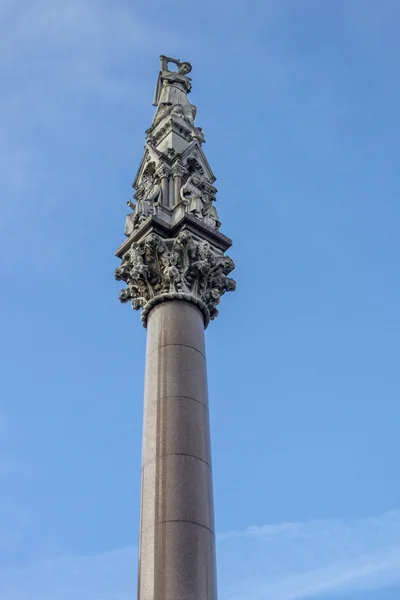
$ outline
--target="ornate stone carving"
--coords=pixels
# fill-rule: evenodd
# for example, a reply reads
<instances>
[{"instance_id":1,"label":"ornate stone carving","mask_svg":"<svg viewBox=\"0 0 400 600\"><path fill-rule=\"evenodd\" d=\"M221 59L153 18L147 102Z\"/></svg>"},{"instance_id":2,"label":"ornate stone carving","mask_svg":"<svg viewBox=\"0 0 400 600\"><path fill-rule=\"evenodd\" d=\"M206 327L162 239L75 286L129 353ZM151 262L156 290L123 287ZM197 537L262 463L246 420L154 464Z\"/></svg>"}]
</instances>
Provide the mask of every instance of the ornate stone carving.
<instances>
[{"instance_id":1,"label":"ornate stone carving","mask_svg":"<svg viewBox=\"0 0 400 600\"><path fill-rule=\"evenodd\" d=\"M181 162L177 161L173 166L172 169L172 173L174 177L183 177L187 172L187 170Z\"/></svg>"},{"instance_id":2,"label":"ornate stone carving","mask_svg":"<svg viewBox=\"0 0 400 600\"><path fill-rule=\"evenodd\" d=\"M159 181L158 173L154 175L154 164L152 164L150 172L145 173L141 183L136 192L135 197L137 201L136 205L129 200L128 203L133 212L127 215L125 225L124 234L128 236L146 220L151 215L157 214L157 208L161 202L162 196L162 190Z\"/></svg>"},{"instance_id":3,"label":"ornate stone carving","mask_svg":"<svg viewBox=\"0 0 400 600\"><path fill-rule=\"evenodd\" d=\"M124 234L129 238L118 248L117 255L122 261L115 274L117 279L125 281L128 286L120 293L121 302L131 301L134 309L142 308L142 320L145 325L149 310L157 303L172 299L183 299L194 303L202 310L206 326L218 313L217 308L221 295L236 288L235 283L228 275L234 267L232 260L223 256L223 251L231 245L231 241L217 231L221 225L215 205L217 190L213 185L215 178L201 145L204 141L203 130L195 125L197 108L188 101L188 94L191 89L191 80L188 76L191 66L176 59L160 56L161 66L153 103L157 107L151 127L147 128L145 150L133 185L136 203L128 202L132 212L127 215ZM170 231L181 231L177 238L163 239L173 235ZM178 66L176 71L170 70L169 62Z\"/></svg>"},{"instance_id":4,"label":"ornate stone carving","mask_svg":"<svg viewBox=\"0 0 400 600\"><path fill-rule=\"evenodd\" d=\"M221 225L216 209L212 202L215 198L216 189L206 182L202 180L201 176L196 172L189 176L189 177L181 189L181 199L184 204L187 211L198 218L204 220L208 225L217 228Z\"/></svg>"},{"instance_id":5,"label":"ornate stone carving","mask_svg":"<svg viewBox=\"0 0 400 600\"><path fill-rule=\"evenodd\" d=\"M177 104L170 105L168 113L173 117L180 119L182 119L188 123L189 123L191 127L194 127L194 120L197 113L197 110L195 106L189 103L185 105Z\"/></svg>"},{"instance_id":6,"label":"ornate stone carving","mask_svg":"<svg viewBox=\"0 0 400 600\"><path fill-rule=\"evenodd\" d=\"M191 133L191 139L199 141L200 143L201 144L205 142L205 137L204 135L201 127L194 127L193 131Z\"/></svg>"},{"instance_id":7,"label":"ornate stone carving","mask_svg":"<svg viewBox=\"0 0 400 600\"><path fill-rule=\"evenodd\" d=\"M157 177L161 179L164 177L168 177L171 173L171 169L169 166L162 162L160 162L156 172Z\"/></svg>"},{"instance_id":8,"label":"ornate stone carving","mask_svg":"<svg viewBox=\"0 0 400 600\"><path fill-rule=\"evenodd\" d=\"M189 62L182 62L177 59L161 56L160 59L160 70L157 82L153 101L153 105L157 107L153 120L152 125L146 133L151 135L156 144L165 137L172 129L172 121L176 123L181 123L185 122L189 127L180 126L178 130L180 134L189 142L193 140L198 140L202 144L205 140L201 127L196 127L194 123L198 108L189 102L187 96L191 89L191 79L188 75L192 68ZM164 125L155 133L154 138L152 133L162 121L165 121ZM168 68L170 63L174 64L178 67L178 71L172 71Z\"/></svg>"},{"instance_id":9,"label":"ornate stone carving","mask_svg":"<svg viewBox=\"0 0 400 600\"><path fill-rule=\"evenodd\" d=\"M216 200L215 196L217 192L216 188L206 181L203 181L203 188L207 199L205 207L204 221L209 225L218 229L221 225L217 211L217 210L214 204Z\"/></svg>"},{"instance_id":10,"label":"ornate stone carving","mask_svg":"<svg viewBox=\"0 0 400 600\"><path fill-rule=\"evenodd\" d=\"M156 114L164 109L167 105L180 105L183 107L190 106L187 96L191 89L191 79L188 75L192 68L189 62L181 62L177 59L172 58L162 55L160 58L160 72L158 77L153 101L153 105L158 107ZM178 71L171 71L168 69L169 63L173 63L178 67Z\"/></svg>"},{"instance_id":11,"label":"ornate stone carving","mask_svg":"<svg viewBox=\"0 0 400 600\"><path fill-rule=\"evenodd\" d=\"M207 241L195 241L189 231L182 231L176 238L164 240L154 233L149 235L144 241L138 244L133 244L129 251L123 256L121 264L115 271L115 279L125 281L128 287L122 290L120 294L121 303L131 301L133 309L143 309L142 320L145 326L148 313L152 307L161 302L172 299L182 299L196 304L202 310L206 327L210 319L214 319L218 314L217 306L224 292L235 290L235 281L228 276L235 266L229 257L216 255Z\"/></svg>"},{"instance_id":12,"label":"ornate stone carving","mask_svg":"<svg viewBox=\"0 0 400 600\"><path fill-rule=\"evenodd\" d=\"M182 201L185 205L187 211L197 217L202 219L203 213L203 207L206 203L206 199L201 188L201 176L195 173L190 175L186 182L181 189L181 197Z\"/></svg>"},{"instance_id":13,"label":"ornate stone carving","mask_svg":"<svg viewBox=\"0 0 400 600\"><path fill-rule=\"evenodd\" d=\"M197 157L189 157L186 162L188 170L191 174L196 173L201 174L199 175L204 175L204 169L201 164L196 158Z\"/></svg>"},{"instance_id":14,"label":"ornate stone carving","mask_svg":"<svg viewBox=\"0 0 400 600\"><path fill-rule=\"evenodd\" d=\"M145 172L141 183L135 195L136 199L143 202L159 202L161 198L161 188L158 181L159 175L155 171L154 167L154 163L152 163L150 172Z\"/></svg>"}]
</instances>

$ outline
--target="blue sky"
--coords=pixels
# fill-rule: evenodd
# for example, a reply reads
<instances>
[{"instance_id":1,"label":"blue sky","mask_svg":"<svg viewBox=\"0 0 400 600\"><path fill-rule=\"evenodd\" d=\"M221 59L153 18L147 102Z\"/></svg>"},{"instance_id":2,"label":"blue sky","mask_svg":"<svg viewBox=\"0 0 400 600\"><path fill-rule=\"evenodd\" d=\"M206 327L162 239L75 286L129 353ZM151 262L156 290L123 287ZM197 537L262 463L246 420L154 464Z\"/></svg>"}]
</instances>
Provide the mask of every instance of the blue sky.
<instances>
[{"instance_id":1,"label":"blue sky","mask_svg":"<svg viewBox=\"0 0 400 600\"><path fill-rule=\"evenodd\" d=\"M0 412L0 600L130 600L135 598L143 369L145 333L138 315L119 303L113 252L122 240L126 205L153 113L151 104L160 52L193 62L193 103L198 106L197 124L205 129L205 153L216 175L222 231L235 240L230 253L236 263L237 292L223 297L219 318L207 330L220 595L221 600L398 600L400 590L399 373L400 336L399 229L400 4L395 0L268 0L188 2L72 0L2 1L0 9L0 127L3 135L0 216L2 310Z\"/></svg>"}]
</instances>

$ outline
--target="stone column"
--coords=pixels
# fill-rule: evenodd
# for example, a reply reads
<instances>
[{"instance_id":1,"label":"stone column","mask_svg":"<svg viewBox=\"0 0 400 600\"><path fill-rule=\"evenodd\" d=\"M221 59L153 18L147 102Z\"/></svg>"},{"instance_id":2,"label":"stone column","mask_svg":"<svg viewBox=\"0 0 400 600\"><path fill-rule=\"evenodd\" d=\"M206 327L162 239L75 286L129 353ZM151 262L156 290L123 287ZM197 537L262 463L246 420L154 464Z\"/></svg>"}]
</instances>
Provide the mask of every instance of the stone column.
<instances>
[{"instance_id":1,"label":"stone column","mask_svg":"<svg viewBox=\"0 0 400 600\"><path fill-rule=\"evenodd\" d=\"M160 178L162 194L162 205L169 207L169 181L170 169L164 165L162 165L157 169L157 174Z\"/></svg>"},{"instance_id":2,"label":"stone column","mask_svg":"<svg viewBox=\"0 0 400 600\"><path fill-rule=\"evenodd\" d=\"M173 175L174 179L174 204L175 206L179 203L181 199L180 197L180 193L182 181L182 177L185 171L183 167L180 163L176 163L178 164L175 164L172 170Z\"/></svg>"},{"instance_id":3,"label":"stone column","mask_svg":"<svg viewBox=\"0 0 400 600\"><path fill-rule=\"evenodd\" d=\"M186 102L185 94L191 89L190 64L162 55L154 100L157 110L150 128L146 130L146 147L133 186L140 193L159 182L162 192L162 211L158 205L159 189L149 195L146 218L134 221L125 232L127 239L117 248L116 255L122 262L115 272L116 279L126 283L119 296L122 303L130 302L134 310L141 310L142 323L147 329L147 342L141 482L141 504L139 554L139 600L217 600L212 488L204 330L217 316L221 297L235 288L235 281L229 276L235 264L225 253L233 242L219 231L219 219L212 202L217 191L213 184L216 180L202 148L204 136L200 127L195 126L196 108ZM205 209L195 220L179 203L184 173L193 175L186 190L187 202L202 201ZM168 78L168 62L177 65L180 73L180 95L176 95Z\"/></svg>"},{"instance_id":4,"label":"stone column","mask_svg":"<svg viewBox=\"0 0 400 600\"><path fill-rule=\"evenodd\" d=\"M170 300L153 307L148 316L144 403L139 552L139 571L138 600L217 600L214 525L209 422L203 314L195 304L181 300Z\"/></svg>"}]
</instances>

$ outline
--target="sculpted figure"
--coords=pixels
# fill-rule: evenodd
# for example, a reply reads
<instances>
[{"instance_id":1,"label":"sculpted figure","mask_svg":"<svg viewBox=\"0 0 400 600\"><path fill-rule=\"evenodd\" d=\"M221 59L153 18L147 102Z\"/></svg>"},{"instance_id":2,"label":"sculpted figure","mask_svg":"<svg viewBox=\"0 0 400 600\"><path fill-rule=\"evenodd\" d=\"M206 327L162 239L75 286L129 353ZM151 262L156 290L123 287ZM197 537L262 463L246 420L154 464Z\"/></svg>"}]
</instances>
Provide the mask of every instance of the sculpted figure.
<instances>
[{"instance_id":1,"label":"sculpted figure","mask_svg":"<svg viewBox=\"0 0 400 600\"><path fill-rule=\"evenodd\" d=\"M181 189L181 198L186 207L186 211L202 219L204 214L204 210L207 204L207 200L206 196L200 188L201 182L201 177L194 172L188 179Z\"/></svg>"},{"instance_id":2,"label":"sculpted figure","mask_svg":"<svg viewBox=\"0 0 400 600\"><path fill-rule=\"evenodd\" d=\"M194 121L197 113L197 109L195 105L190 104L188 105L183 107L183 117L193 128L194 126Z\"/></svg>"},{"instance_id":3,"label":"sculpted figure","mask_svg":"<svg viewBox=\"0 0 400 600\"><path fill-rule=\"evenodd\" d=\"M154 129L164 118L166 116L170 114L172 110L173 106L172 104L161 104L155 114L150 131Z\"/></svg>"},{"instance_id":4,"label":"sculpted figure","mask_svg":"<svg viewBox=\"0 0 400 600\"><path fill-rule=\"evenodd\" d=\"M143 177L142 190L142 193L135 206L129 199L128 204L133 210L133 213L127 215L124 232L127 237L150 215L155 214L158 205L161 201L161 196L162 194L161 187L156 178L146 175Z\"/></svg>"},{"instance_id":5,"label":"sculpted figure","mask_svg":"<svg viewBox=\"0 0 400 600\"><path fill-rule=\"evenodd\" d=\"M191 106L186 95L191 91L191 78L187 76L192 69L190 63L186 62L181 62L178 60L164 56L160 56L160 71L157 82L153 101L153 105L159 107L156 115L167 105L182 105L184 112L186 107ZM169 63L174 63L179 67L177 72L168 70Z\"/></svg>"},{"instance_id":6,"label":"sculpted figure","mask_svg":"<svg viewBox=\"0 0 400 600\"><path fill-rule=\"evenodd\" d=\"M194 130L198 130L194 125L194 119L196 115L197 110L195 106L189 103L185 105L177 104L172 104L171 102L159 104L159 107L154 117L152 127L148 130L149 134L166 116L170 115L185 120Z\"/></svg>"},{"instance_id":7,"label":"sculpted figure","mask_svg":"<svg viewBox=\"0 0 400 600\"><path fill-rule=\"evenodd\" d=\"M164 105L165 108L162 109L159 117L158 115L156 121L161 120L165 115L169 113L173 116L180 118L186 121L189 125L195 129L194 124L194 119L196 115L197 110L195 106L191 104L187 104L185 107L180 104L176 104L174 105Z\"/></svg>"},{"instance_id":8,"label":"sculpted figure","mask_svg":"<svg viewBox=\"0 0 400 600\"><path fill-rule=\"evenodd\" d=\"M138 204L143 204L142 212L150 211L151 205L158 204L161 199L161 187L158 181L158 178L153 176L145 175L143 178L143 196L141 200Z\"/></svg>"},{"instance_id":9,"label":"sculpted figure","mask_svg":"<svg viewBox=\"0 0 400 600\"><path fill-rule=\"evenodd\" d=\"M216 208L212 203L211 200L208 200L209 204L208 205L208 209L205 216L205 222L209 225L218 229L221 225L218 214Z\"/></svg>"},{"instance_id":10,"label":"sculpted figure","mask_svg":"<svg viewBox=\"0 0 400 600\"><path fill-rule=\"evenodd\" d=\"M206 140L202 131L202 128L198 127L194 127L193 131L191 134L191 139L194 140L198 140L200 143L201 144Z\"/></svg>"},{"instance_id":11,"label":"sculpted figure","mask_svg":"<svg viewBox=\"0 0 400 600\"><path fill-rule=\"evenodd\" d=\"M162 272L164 277L165 283L165 292L173 292L175 289L179 291L182 287L181 283L181 275L178 267L179 255L173 252L169 252L163 254L161 261L162 265Z\"/></svg>"},{"instance_id":12,"label":"sculpted figure","mask_svg":"<svg viewBox=\"0 0 400 600\"><path fill-rule=\"evenodd\" d=\"M201 219L213 227L218 228L221 224L215 207L212 203L211 198L201 188L201 178L197 173L193 173L188 179L181 189L181 198L188 212Z\"/></svg>"},{"instance_id":13,"label":"sculpted figure","mask_svg":"<svg viewBox=\"0 0 400 600\"><path fill-rule=\"evenodd\" d=\"M178 104L171 106L171 113L170 111L171 116L173 116L184 119L183 113L183 109L182 105Z\"/></svg>"}]
</instances>

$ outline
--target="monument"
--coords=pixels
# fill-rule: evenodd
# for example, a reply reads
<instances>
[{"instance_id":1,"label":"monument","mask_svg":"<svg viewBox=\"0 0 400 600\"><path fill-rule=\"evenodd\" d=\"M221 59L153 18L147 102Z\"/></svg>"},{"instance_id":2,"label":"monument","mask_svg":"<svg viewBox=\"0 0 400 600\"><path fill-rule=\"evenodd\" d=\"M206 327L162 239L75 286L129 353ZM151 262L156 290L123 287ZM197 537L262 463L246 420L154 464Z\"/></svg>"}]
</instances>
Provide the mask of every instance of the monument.
<instances>
[{"instance_id":1,"label":"monument","mask_svg":"<svg viewBox=\"0 0 400 600\"><path fill-rule=\"evenodd\" d=\"M130 302L135 310L142 309L141 320L147 331L143 425L139 543L138 600L217 600L212 480L204 330L217 315L221 295L235 289L235 281L228 276L234 268L234 262L224 254L233 242L219 231L221 225L215 205L216 199L215 177L203 152L204 134L195 124L196 108L187 98L191 88L191 64L162 56L153 104L157 107L153 121L147 132L143 157L134 184L136 203L128 202L131 212L126 216L125 240L115 252L121 263L114 276L127 284L120 294L121 302Z\"/></svg>"}]
</instances>

